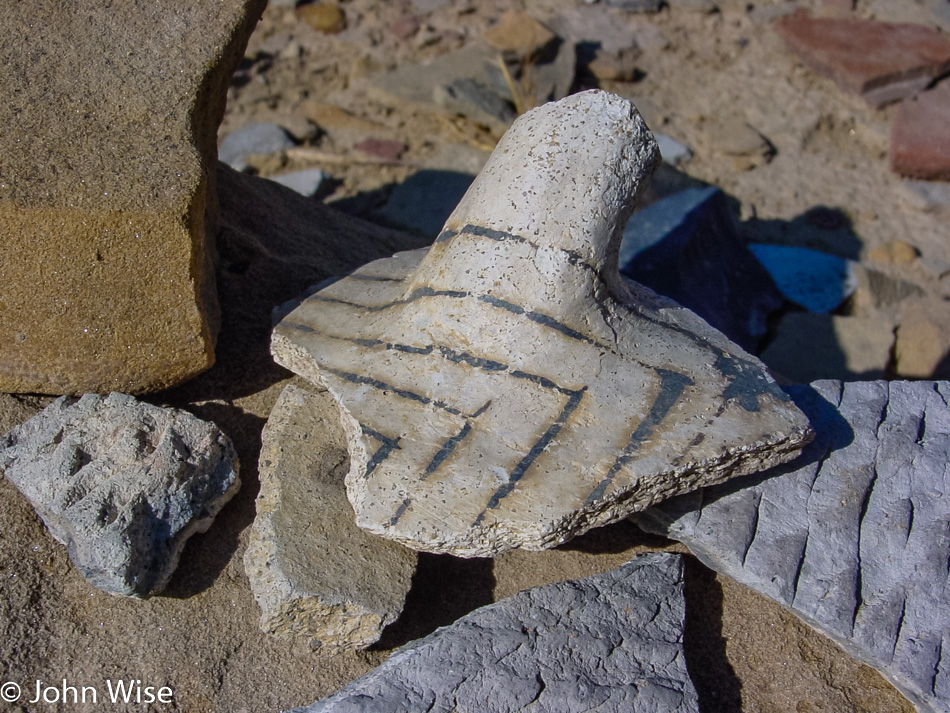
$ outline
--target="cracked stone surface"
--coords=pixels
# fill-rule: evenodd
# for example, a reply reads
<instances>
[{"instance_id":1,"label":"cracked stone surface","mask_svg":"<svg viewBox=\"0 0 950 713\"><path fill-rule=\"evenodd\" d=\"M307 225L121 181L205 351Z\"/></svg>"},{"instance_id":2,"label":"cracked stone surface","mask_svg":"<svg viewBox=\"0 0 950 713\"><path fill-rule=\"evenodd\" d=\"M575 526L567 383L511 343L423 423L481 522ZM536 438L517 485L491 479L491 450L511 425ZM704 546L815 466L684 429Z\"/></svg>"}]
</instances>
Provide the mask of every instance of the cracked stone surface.
<instances>
[{"instance_id":1,"label":"cracked stone surface","mask_svg":"<svg viewBox=\"0 0 950 713\"><path fill-rule=\"evenodd\" d=\"M154 406L117 392L107 396L87 395L79 399L61 397L38 414L0 438L0 470L30 502L55 539L66 546L71 561L90 584L112 594L144 598L163 590L174 571L186 541L194 533L207 531L220 509L239 489L237 456L230 439L213 424L180 410Z\"/></svg>"},{"instance_id":2,"label":"cracked stone surface","mask_svg":"<svg viewBox=\"0 0 950 713\"><path fill-rule=\"evenodd\" d=\"M790 460L811 437L809 422L771 378L762 364L689 311L620 276L616 263L623 229L636 198L660 157L654 140L631 102L605 92L589 91L526 113L507 133L431 248L377 261L307 298L273 331L272 352L279 363L328 390L340 403L352 458L346 486L360 526L416 549L467 556L490 556L512 548L545 549L594 527L610 523L670 496Z\"/></svg>"},{"instance_id":3,"label":"cracked stone surface","mask_svg":"<svg viewBox=\"0 0 950 713\"><path fill-rule=\"evenodd\" d=\"M800 460L766 473L676 498L635 516L643 528L684 542L705 564L776 600L835 641L854 656L877 669L922 711L950 711L950 668L946 665L950 635L950 589L948 585L950 550L950 382L856 382L820 381L788 390L816 427L817 437L803 452Z\"/></svg>"},{"instance_id":4,"label":"cracked stone surface","mask_svg":"<svg viewBox=\"0 0 950 713\"><path fill-rule=\"evenodd\" d=\"M283 390L264 427L259 471L261 487L256 503L257 512L244 560L252 591L262 611L261 630L280 637L306 640L313 649L322 646L363 649L378 640L384 627L396 620L403 607L416 566L416 552L371 535L355 526L343 482L348 466L348 456L335 402L327 393L317 393L293 384Z\"/></svg>"},{"instance_id":5,"label":"cracked stone surface","mask_svg":"<svg viewBox=\"0 0 950 713\"><path fill-rule=\"evenodd\" d=\"M687 672L683 649L685 610L682 561L680 555L648 553L606 574L530 589L494 604L475 610L452 625L398 649L383 665L331 696L291 713L341 713L345 711L487 713L601 711L605 713L698 713L697 695Z\"/></svg>"}]
</instances>

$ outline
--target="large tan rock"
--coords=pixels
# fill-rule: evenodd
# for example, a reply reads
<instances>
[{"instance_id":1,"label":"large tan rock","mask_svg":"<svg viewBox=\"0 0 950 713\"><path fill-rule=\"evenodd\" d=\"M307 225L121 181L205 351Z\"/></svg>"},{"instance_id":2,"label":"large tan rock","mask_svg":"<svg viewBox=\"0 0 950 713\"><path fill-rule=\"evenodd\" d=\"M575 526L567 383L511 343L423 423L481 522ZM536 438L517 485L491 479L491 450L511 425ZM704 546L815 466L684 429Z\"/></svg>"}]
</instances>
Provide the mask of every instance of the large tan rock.
<instances>
[{"instance_id":1,"label":"large tan rock","mask_svg":"<svg viewBox=\"0 0 950 713\"><path fill-rule=\"evenodd\" d=\"M224 0L212 3L93 2L78 4L56 0L0 4L0 26L6 39L0 47L0 156L0 391L68 393L119 390L138 394L184 381L212 365L218 319L211 251L215 215L214 184L217 128L224 110L227 85L265 0Z\"/></svg>"}]
</instances>

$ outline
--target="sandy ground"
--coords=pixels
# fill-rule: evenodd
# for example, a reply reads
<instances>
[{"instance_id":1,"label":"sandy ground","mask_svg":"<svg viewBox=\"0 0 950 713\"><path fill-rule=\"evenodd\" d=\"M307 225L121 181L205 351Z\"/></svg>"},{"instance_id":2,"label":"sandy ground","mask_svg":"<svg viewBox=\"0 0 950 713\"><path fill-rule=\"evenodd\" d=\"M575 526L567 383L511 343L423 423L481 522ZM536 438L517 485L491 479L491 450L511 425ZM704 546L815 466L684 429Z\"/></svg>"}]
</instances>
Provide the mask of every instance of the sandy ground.
<instances>
[{"instance_id":1,"label":"sandy ground","mask_svg":"<svg viewBox=\"0 0 950 713\"><path fill-rule=\"evenodd\" d=\"M267 315L275 294L257 290L253 274L242 274L225 244L219 281L225 317L216 367L194 381L149 400L180 406L217 422L235 441L242 465L243 487L208 532L189 541L168 592L145 602L111 597L85 584L27 503L7 481L0 481L0 682L16 681L32 699L37 682L96 687L97 704L0 704L0 711L277 711L314 701L381 663L393 649L476 608L529 587L609 571L644 550L685 551L680 545L644 534L626 521L594 531L560 548L542 553L510 552L492 560L423 555L404 614L369 652L316 653L262 634L242 562L258 487L256 467L261 429L274 402L291 374L273 364L267 353ZM902 200L899 179L886 168L887 123L893 109L873 110L802 67L786 53L777 37L740 2L726 0L718 13L706 15L675 9L632 21L661 31L670 46L643 53L639 82L606 86L636 100L653 127L688 144L697 155L682 171L722 187L740 204L744 232L780 240L818 206L836 208L849 218L853 237L836 251L862 260L872 248L898 238L912 242L925 257L950 263L946 212L923 213ZM686 652L703 711L790 713L913 710L888 683L773 603L718 575L688 556ZM402 179L448 142L491 147L492 136L472 125L376 103L365 94L366 76L399 63L430 57L465 41L450 38L426 47L394 40L384 28L407 4L354 0L344 4L350 18L363 17L341 36L325 37L302 29L288 8L270 8L252 40L248 55L279 33L295 34L302 48L248 68L251 81L233 91L224 131L273 112L293 113L306 98L329 100L385 127L408 147L405 166L327 165L340 182L333 199L367 196ZM766 136L778 151L771 162L745 171L704 143L710 120L738 115ZM173 704L116 706L107 700L107 682L122 679L174 690ZM452 18L473 37L514 2L470 2L472 11L462 16L436 13L429 21L437 30ZM48 397L0 395L0 433L26 419L49 401ZM860 14L933 23L923 5L910 0L859 4ZM876 266L939 293L937 276L919 266ZM540 16L573 3L548 0L527 5ZM262 166L265 174L296 168L294 161Z\"/></svg>"}]
</instances>

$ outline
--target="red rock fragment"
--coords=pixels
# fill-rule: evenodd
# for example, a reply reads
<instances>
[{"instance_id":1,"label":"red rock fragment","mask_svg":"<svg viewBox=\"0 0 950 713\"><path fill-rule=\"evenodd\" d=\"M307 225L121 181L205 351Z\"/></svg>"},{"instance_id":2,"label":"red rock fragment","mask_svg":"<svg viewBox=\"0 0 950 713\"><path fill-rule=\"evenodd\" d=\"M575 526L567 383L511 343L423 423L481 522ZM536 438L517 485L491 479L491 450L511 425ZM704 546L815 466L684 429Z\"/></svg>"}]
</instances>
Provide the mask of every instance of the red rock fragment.
<instances>
[{"instance_id":1,"label":"red rock fragment","mask_svg":"<svg viewBox=\"0 0 950 713\"><path fill-rule=\"evenodd\" d=\"M795 52L809 67L835 81L842 89L859 94L871 105L877 107L912 95L922 90L935 78L950 71L950 41L938 31L922 25L886 23L854 19L812 18L803 9L776 21L774 27L791 51Z\"/></svg>"},{"instance_id":2,"label":"red rock fragment","mask_svg":"<svg viewBox=\"0 0 950 713\"><path fill-rule=\"evenodd\" d=\"M945 81L929 91L924 92L913 99L903 102L898 108L893 120L891 134L891 169L904 176L928 180L941 180L950 181L950 82Z\"/></svg>"},{"instance_id":3,"label":"red rock fragment","mask_svg":"<svg viewBox=\"0 0 950 713\"><path fill-rule=\"evenodd\" d=\"M370 138L355 145L355 148L370 156L387 161L398 161L406 149L406 145L398 141Z\"/></svg>"}]
</instances>

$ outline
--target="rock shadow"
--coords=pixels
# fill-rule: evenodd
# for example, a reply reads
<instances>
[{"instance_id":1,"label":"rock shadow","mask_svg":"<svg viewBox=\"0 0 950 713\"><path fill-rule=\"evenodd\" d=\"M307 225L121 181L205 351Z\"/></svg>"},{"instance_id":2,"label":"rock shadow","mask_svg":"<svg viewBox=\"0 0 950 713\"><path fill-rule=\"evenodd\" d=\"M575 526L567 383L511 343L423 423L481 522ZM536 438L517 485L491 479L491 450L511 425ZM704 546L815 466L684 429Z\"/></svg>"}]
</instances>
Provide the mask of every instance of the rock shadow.
<instances>
[{"instance_id":1,"label":"rock shadow","mask_svg":"<svg viewBox=\"0 0 950 713\"><path fill-rule=\"evenodd\" d=\"M581 552L596 555L620 554L637 547L643 547L659 550L669 547L673 541L663 537L645 532L638 527L630 519L623 519L614 523L593 529L558 547L557 550Z\"/></svg>"},{"instance_id":2,"label":"rock shadow","mask_svg":"<svg viewBox=\"0 0 950 713\"><path fill-rule=\"evenodd\" d=\"M493 603L495 582L492 558L475 558L465 559L447 555L420 553L417 569L402 613L399 619L385 629L379 641L370 648L374 651L385 651L397 648L413 640L424 637L434 632L437 628L451 624L477 608Z\"/></svg>"},{"instance_id":3,"label":"rock shadow","mask_svg":"<svg viewBox=\"0 0 950 713\"><path fill-rule=\"evenodd\" d=\"M728 659L726 652L726 642L722 630L723 608L723 592L714 572L706 567L692 556L684 556L684 594L686 602L686 611L684 633L684 652L688 673L697 691L700 713L742 713L741 683Z\"/></svg>"},{"instance_id":4,"label":"rock shadow","mask_svg":"<svg viewBox=\"0 0 950 713\"><path fill-rule=\"evenodd\" d=\"M182 552L179 564L162 596L181 599L189 598L210 588L228 565L238 548L241 532L251 525L256 515L255 501L259 491L258 460L261 447L261 433L266 419L245 412L239 408L217 403L209 403L198 406L187 406L188 410L200 418L214 422L232 439L239 458L241 486L237 493L220 512L207 532L195 534L187 542Z\"/></svg>"}]
</instances>

